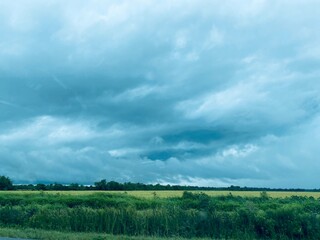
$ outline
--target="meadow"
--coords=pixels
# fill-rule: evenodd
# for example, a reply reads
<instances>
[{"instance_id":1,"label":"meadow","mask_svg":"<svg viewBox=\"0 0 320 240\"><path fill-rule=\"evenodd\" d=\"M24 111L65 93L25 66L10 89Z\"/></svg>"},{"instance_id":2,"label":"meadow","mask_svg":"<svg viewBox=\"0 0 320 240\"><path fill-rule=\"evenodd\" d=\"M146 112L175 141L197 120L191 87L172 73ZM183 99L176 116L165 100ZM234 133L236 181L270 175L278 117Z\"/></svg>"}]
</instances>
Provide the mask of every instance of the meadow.
<instances>
[{"instance_id":1,"label":"meadow","mask_svg":"<svg viewBox=\"0 0 320 240\"><path fill-rule=\"evenodd\" d=\"M0 191L0 195L10 194L21 194L26 195L31 194L31 195L43 193L54 195L69 195L74 196L78 195L81 196L99 194L126 194L133 197L151 199L155 197L163 198L182 197L184 192L185 191L175 190L176 191L171 190L165 191L167 190L155 191L152 190L148 191L87 191L32 191L16 190L14 191ZM213 191L187 191L196 194L203 193L211 197L223 196L227 196L231 195L237 197L260 197L262 191L224 191L217 190ZM320 198L320 192L296 191L265 191L269 197L274 198L283 198L295 196L302 197L309 197Z\"/></svg>"},{"instance_id":2,"label":"meadow","mask_svg":"<svg viewBox=\"0 0 320 240\"><path fill-rule=\"evenodd\" d=\"M226 239L320 239L320 203L317 192L297 192L242 192L219 191L199 192L165 191L120 191L114 192L98 191L52 191L46 192L40 191L2 191L0 195L0 234L10 236L4 232L11 232L11 236L19 236L24 232L30 232L34 231L39 234L37 238L48 239L47 235L56 234L56 239L109 239L126 236L130 239L136 237L141 238L193 238Z\"/></svg>"}]
</instances>

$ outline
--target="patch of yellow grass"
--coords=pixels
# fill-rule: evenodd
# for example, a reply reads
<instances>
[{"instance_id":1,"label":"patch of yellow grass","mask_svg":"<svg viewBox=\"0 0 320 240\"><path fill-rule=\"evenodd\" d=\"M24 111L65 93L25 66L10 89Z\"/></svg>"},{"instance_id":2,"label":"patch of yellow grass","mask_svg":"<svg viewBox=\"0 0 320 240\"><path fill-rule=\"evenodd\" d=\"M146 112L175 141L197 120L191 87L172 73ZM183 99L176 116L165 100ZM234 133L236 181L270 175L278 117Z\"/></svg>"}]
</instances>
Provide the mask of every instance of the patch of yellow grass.
<instances>
[{"instance_id":1,"label":"patch of yellow grass","mask_svg":"<svg viewBox=\"0 0 320 240\"><path fill-rule=\"evenodd\" d=\"M133 192L128 192L128 194L136 197L151 198L156 194L156 196L161 198L176 197L181 197L183 193L183 191L131 191ZM204 193L210 196L226 196L232 194L233 196L250 197L259 197L261 193L260 191L192 191L190 192L197 193ZM273 198L282 198L294 196L302 196L318 198L320 197L320 192L267 192L268 196L272 197Z\"/></svg>"},{"instance_id":2,"label":"patch of yellow grass","mask_svg":"<svg viewBox=\"0 0 320 240\"><path fill-rule=\"evenodd\" d=\"M152 198L155 196L162 198L177 197L181 197L184 191L154 191L149 191L0 191L0 195L5 194L40 194L38 193L52 194L71 195L75 196L79 195L90 195L98 193L101 194L107 193L116 194L126 194L137 197L142 198ZM234 196L249 197L259 197L261 192L259 191L190 191L196 193L204 193L210 196L225 196L231 194ZM275 198L282 198L294 196L304 196L309 197L320 198L320 192L267 192L268 196Z\"/></svg>"}]
</instances>

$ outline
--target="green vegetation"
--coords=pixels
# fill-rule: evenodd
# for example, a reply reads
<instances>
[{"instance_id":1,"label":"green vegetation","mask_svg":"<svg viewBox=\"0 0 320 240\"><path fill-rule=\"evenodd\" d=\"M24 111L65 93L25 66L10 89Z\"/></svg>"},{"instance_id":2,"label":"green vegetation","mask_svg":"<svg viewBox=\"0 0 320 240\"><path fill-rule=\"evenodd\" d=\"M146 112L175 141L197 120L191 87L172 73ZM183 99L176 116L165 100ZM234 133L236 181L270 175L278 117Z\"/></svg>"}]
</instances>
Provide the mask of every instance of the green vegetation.
<instances>
[{"instance_id":1,"label":"green vegetation","mask_svg":"<svg viewBox=\"0 0 320 240\"><path fill-rule=\"evenodd\" d=\"M0 190L12 190L13 188L13 184L10 178L9 178L5 176L0 176Z\"/></svg>"},{"instance_id":2,"label":"green vegetation","mask_svg":"<svg viewBox=\"0 0 320 240\"><path fill-rule=\"evenodd\" d=\"M0 192L0 236L33 238L40 239L155 239L163 237L168 238L249 239L320 239L320 194L319 190L308 191L300 189L293 192L288 189L244 188L233 186L226 188L209 188L185 186L156 185L136 183L119 183L112 181L101 180L92 186L85 186L77 184L64 185L58 184L14 185L8 177L0 176L0 190L6 190Z\"/></svg>"},{"instance_id":3,"label":"green vegetation","mask_svg":"<svg viewBox=\"0 0 320 240\"><path fill-rule=\"evenodd\" d=\"M73 233L77 234L80 232L89 234L107 234L133 236L202 238L231 239L320 239L320 200L312 197L304 197L270 198L267 192L261 193L259 197L243 197L230 195L211 197L203 193L184 192L182 197L160 198L155 194L150 198L137 198L124 193L95 193L84 195L49 194L44 192L29 194L8 192L0 195L0 228L32 229Z\"/></svg>"},{"instance_id":4,"label":"green vegetation","mask_svg":"<svg viewBox=\"0 0 320 240\"><path fill-rule=\"evenodd\" d=\"M0 196L8 194L27 195L33 195L43 193L55 195L55 194L77 196L86 196L96 194L98 193L103 194L127 194L127 195L139 198L153 199L155 196L159 198L165 198L182 197L184 191L177 190L175 191L151 191L153 190L147 191L99 191L95 190L87 191L79 191L81 190L73 191L57 191L53 190L49 191L35 190L30 191L24 190L16 190L12 191L0 191ZM228 196L231 194L236 197L238 196L243 197L259 197L262 193L258 191L220 191L214 190L216 191L191 191L189 192L196 193L202 192L211 197ZM284 192L276 191L269 191L271 192L266 192L269 197L274 198L285 198L294 196L305 197L309 197L320 198L320 192L296 192L282 191Z\"/></svg>"},{"instance_id":5,"label":"green vegetation","mask_svg":"<svg viewBox=\"0 0 320 240\"><path fill-rule=\"evenodd\" d=\"M13 184L10 178L4 176L0 176L0 190L26 190L59 191L152 191L216 191L249 192L247 191L261 192L265 191L272 192L319 192L320 194L320 189L274 189L266 188L244 187L235 186L231 185L230 187L207 187L191 186L169 185L135 183L128 182L120 183L113 181L108 182L104 179L100 181L94 183L94 185L82 185L77 183L65 184L55 183L47 184L41 183L24 185L26 184Z\"/></svg>"},{"instance_id":6,"label":"green vegetation","mask_svg":"<svg viewBox=\"0 0 320 240\"><path fill-rule=\"evenodd\" d=\"M23 228L25 229L7 228L0 228L0 236L5 237L19 238L30 239L56 240L158 240L163 238L152 237L134 236L114 235L99 233L86 233L66 232L52 231L39 229ZM184 238L179 238L173 237L175 238L166 238L166 240L179 240Z\"/></svg>"}]
</instances>

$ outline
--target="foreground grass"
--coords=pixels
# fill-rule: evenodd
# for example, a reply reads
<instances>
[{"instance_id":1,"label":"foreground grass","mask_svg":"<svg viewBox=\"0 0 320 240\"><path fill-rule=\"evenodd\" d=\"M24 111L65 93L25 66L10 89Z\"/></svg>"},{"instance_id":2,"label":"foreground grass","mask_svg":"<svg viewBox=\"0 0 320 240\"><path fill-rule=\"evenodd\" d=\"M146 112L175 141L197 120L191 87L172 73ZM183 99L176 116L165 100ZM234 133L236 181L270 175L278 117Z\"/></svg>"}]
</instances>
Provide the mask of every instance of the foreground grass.
<instances>
[{"instance_id":1,"label":"foreground grass","mask_svg":"<svg viewBox=\"0 0 320 240\"><path fill-rule=\"evenodd\" d=\"M92 195L97 193L104 194L102 193L111 194L127 194L127 195L140 198L151 199L155 197L163 198L182 197L184 191L22 191L0 191L0 195L13 194L36 194L43 193L56 195L56 194L60 195L81 196ZM204 193L211 197L223 196L227 196L232 195L238 197L259 197L261 193L260 191L189 191L195 193ZM284 192L278 191L270 191L266 194L272 198L283 198L295 196L302 197L309 197L320 198L320 192L292 192L282 191Z\"/></svg>"},{"instance_id":2,"label":"foreground grass","mask_svg":"<svg viewBox=\"0 0 320 240\"><path fill-rule=\"evenodd\" d=\"M19 238L31 239L54 240L104 240L102 239L111 240L159 240L163 239L170 240L179 239L183 240L183 238L166 238L150 237L136 236L138 237L130 236L126 236L122 235L118 236L108 234L90 233L74 233L66 232L50 231L38 229L34 229L28 228L24 229L8 228L0 228L0 237ZM202 240L206 240L203 237Z\"/></svg>"},{"instance_id":3,"label":"foreground grass","mask_svg":"<svg viewBox=\"0 0 320 240\"><path fill-rule=\"evenodd\" d=\"M230 194L223 196L209 196L203 193L196 194L189 192L184 192L182 197L160 197L151 192L151 197L136 197L120 192L110 194L105 192L91 193L86 192L82 196L80 191L73 195L68 192L47 192L22 192L0 194L0 228L7 228L7 233L1 236L43 239L160 239L164 237L173 239L177 236L187 238L238 239L276 239L280 240L305 239L320 240L320 199L312 197L303 197L295 196L283 198L271 198L265 193L257 197L243 197ZM12 228L17 229L14 235L8 235ZM41 235L25 235L27 234L43 234ZM47 235L48 231L59 231L51 232Z\"/></svg>"}]
</instances>

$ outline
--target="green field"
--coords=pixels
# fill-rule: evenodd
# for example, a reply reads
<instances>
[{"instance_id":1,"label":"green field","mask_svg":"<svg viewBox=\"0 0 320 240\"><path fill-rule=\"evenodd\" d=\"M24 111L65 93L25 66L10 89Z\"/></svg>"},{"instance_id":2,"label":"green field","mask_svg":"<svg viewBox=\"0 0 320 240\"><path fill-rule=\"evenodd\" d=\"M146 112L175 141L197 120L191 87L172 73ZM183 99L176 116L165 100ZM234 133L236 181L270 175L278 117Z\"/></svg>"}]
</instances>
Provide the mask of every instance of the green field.
<instances>
[{"instance_id":1,"label":"green field","mask_svg":"<svg viewBox=\"0 0 320 240\"><path fill-rule=\"evenodd\" d=\"M26 228L27 229L5 228L0 228L0 237L16 238L31 239L56 240L162 240L182 240L186 238L173 237L175 238L166 238L152 237L136 236L114 235L99 233L76 233L43 230ZM209 240L209 238L203 238L200 240ZM190 238L193 239L195 238Z\"/></svg>"},{"instance_id":2,"label":"green field","mask_svg":"<svg viewBox=\"0 0 320 240\"><path fill-rule=\"evenodd\" d=\"M19 190L17 191L0 191L0 195L5 194L36 194L43 193L50 194L73 195L71 196L82 195L90 195L98 193L101 194L125 194L136 197L140 198L144 198L148 199L156 197L163 198L182 197L184 191L23 191ZM259 197L261 193L260 191L189 191L195 193L204 193L209 196L215 197L216 196L226 196L230 195L244 197ZM277 191L268 191L267 194L269 197L276 198L283 198L295 196L304 197L309 197L320 198L320 192L299 192Z\"/></svg>"},{"instance_id":3,"label":"green field","mask_svg":"<svg viewBox=\"0 0 320 240\"><path fill-rule=\"evenodd\" d=\"M267 193L235 191L231 192L227 191L188 192L176 191L132 191L128 192L116 191L112 192L104 191L1 191L0 196L0 236L15 237L23 237L41 239L156 239L163 238L180 239L184 238L219 239L312 239L316 240L320 239L320 204L319 193L311 192L271 192Z\"/></svg>"}]
</instances>

